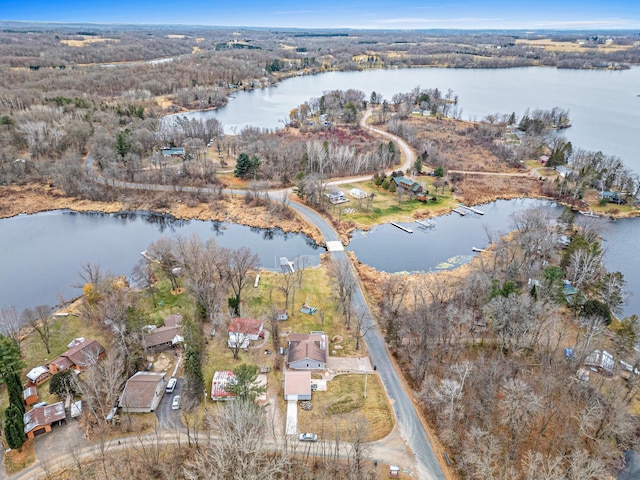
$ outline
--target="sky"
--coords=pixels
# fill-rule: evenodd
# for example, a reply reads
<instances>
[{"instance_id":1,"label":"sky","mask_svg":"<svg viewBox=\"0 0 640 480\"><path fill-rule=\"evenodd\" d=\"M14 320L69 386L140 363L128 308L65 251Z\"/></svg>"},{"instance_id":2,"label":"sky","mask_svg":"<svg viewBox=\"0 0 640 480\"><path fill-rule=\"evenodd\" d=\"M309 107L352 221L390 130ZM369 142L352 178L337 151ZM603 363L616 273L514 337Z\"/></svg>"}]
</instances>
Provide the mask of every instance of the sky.
<instances>
[{"instance_id":1,"label":"sky","mask_svg":"<svg viewBox=\"0 0 640 480\"><path fill-rule=\"evenodd\" d=\"M427 29L441 28L452 29L549 29L559 30L640 29L640 0L538 0L521 2L517 0L394 0L272 0L96 0L0 0L0 20L11 20L72 23L180 24L187 25L301 28Z\"/></svg>"}]
</instances>

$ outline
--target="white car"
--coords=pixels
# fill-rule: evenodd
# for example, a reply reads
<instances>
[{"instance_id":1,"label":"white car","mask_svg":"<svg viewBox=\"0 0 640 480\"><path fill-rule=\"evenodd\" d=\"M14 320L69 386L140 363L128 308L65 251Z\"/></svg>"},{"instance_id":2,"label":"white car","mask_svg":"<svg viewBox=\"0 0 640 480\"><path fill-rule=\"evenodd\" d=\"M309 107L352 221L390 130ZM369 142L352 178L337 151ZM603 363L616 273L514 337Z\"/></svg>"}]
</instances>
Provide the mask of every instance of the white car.
<instances>
[{"instance_id":1,"label":"white car","mask_svg":"<svg viewBox=\"0 0 640 480\"><path fill-rule=\"evenodd\" d=\"M310 433L301 433L299 436L299 441L310 442L316 442L318 438L316 434Z\"/></svg>"},{"instance_id":2,"label":"white car","mask_svg":"<svg viewBox=\"0 0 640 480\"><path fill-rule=\"evenodd\" d=\"M165 389L166 393L173 393L174 389L175 390L177 383L177 379L175 378L171 378L168 382Z\"/></svg>"},{"instance_id":3,"label":"white car","mask_svg":"<svg viewBox=\"0 0 640 480\"><path fill-rule=\"evenodd\" d=\"M173 397L171 409L176 410L180 408L180 399L181 399L180 395L177 395Z\"/></svg>"}]
</instances>

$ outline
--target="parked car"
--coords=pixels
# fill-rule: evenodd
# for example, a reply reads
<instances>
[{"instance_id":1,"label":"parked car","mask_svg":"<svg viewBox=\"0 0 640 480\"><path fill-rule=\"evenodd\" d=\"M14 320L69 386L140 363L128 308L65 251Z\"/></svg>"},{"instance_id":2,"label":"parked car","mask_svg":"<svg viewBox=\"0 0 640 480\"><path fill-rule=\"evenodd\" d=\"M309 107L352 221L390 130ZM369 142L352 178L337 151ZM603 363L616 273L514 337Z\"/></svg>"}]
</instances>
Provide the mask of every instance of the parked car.
<instances>
[{"instance_id":1,"label":"parked car","mask_svg":"<svg viewBox=\"0 0 640 480\"><path fill-rule=\"evenodd\" d=\"M180 408L180 399L181 399L180 395L176 395L175 397L174 395L172 402L172 407L170 407L174 410L176 410Z\"/></svg>"},{"instance_id":2,"label":"parked car","mask_svg":"<svg viewBox=\"0 0 640 480\"><path fill-rule=\"evenodd\" d=\"M311 391L317 391L318 387L318 384L314 383L311 383Z\"/></svg>"},{"instance_id":3,"label":"parked car","mask_svg":"<svg viewBox=\"0 0 640 480\"><path fill-rule=\"evenodd\" d=\"M170 378L170 379L167 384L166 389L166 393L173 393L174 389L175 390L177 383L177 379L175 378Z\"/></svg>"},{"instance_id":4,"label":"parked car","mask_svg":"<svg viewBox=\"0 0 640 480\"><path fill-rule=\"evenodd\" d=\"M317 440L317 435L312 433L301 433L299 436L299 441L310 442L316 442Z\"/></svg>"}]
</instances>

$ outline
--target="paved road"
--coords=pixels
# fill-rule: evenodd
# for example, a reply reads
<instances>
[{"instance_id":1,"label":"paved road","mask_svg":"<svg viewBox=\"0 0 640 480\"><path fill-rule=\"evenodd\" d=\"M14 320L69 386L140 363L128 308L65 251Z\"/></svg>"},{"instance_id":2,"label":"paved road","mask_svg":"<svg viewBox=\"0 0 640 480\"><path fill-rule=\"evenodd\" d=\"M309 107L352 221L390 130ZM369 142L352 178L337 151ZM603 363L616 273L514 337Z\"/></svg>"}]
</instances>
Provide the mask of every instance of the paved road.
<instances>
[{"instance_id":1,"label":"paved road","mask_svg":"<svg viewBox=\"0 0 640 480\"><path fill-rule=\"evenodd\" d=\"M414 453L419 478L425 480L444 479L445 476L429 442L425 429L415 406L400 380L401 374L395 370L384 341L374 321L357 277L351 266L350 271L356 286L352 299L353 307L365 312L366 318L364 328L369 328L365 337L371 361L375 365L392 403L392 407L396 416L399 430L403 438ZM150 185L107 179L96 174L93 165L93 159L90 154L86 163L87 172L96 182L117 187L160 191L211 192L209 188L182 187L178 188L161 185ZM316 226L324 238L325 242L339 242L339 236L327 220L311 208L296 202L288 204L308 222ZM405 141L394 135L373 128L366 124L367 119L372 113L368 110L361 121L362 126L395 142L400 148L405 160L400 168L405 170L412 165L416 157L415 153ZM349 261L343 249L338 249L330 252L333 259ZM279 200L289 189L270 191L268 196ZM371 178L371 176L334 180L339 183L345 181L358 181ZM243 190L224 190L228 194L244 194Z\"/></svg>"}]
</instances>

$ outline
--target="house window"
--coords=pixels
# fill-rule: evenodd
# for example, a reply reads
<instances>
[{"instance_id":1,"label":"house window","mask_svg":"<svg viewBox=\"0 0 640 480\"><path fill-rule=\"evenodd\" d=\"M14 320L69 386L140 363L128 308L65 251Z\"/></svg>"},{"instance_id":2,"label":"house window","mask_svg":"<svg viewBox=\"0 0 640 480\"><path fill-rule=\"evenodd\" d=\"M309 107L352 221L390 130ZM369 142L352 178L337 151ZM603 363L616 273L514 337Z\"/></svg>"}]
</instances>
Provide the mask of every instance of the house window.
<instances>
[{"instance_id":1,"label":"house window","mask_svg":"<svg viewBox=\"0 0 640 480\"><path fill-rule=\"evenodd\" d=\"M309 364L307 362L306 367L309 367Z\"/></svg>"}]
</instances>

